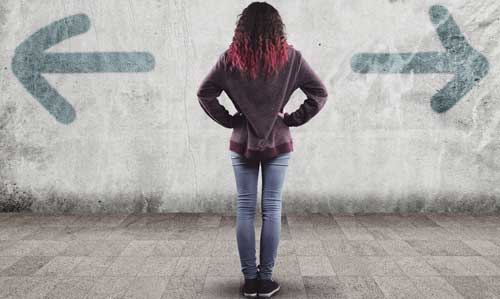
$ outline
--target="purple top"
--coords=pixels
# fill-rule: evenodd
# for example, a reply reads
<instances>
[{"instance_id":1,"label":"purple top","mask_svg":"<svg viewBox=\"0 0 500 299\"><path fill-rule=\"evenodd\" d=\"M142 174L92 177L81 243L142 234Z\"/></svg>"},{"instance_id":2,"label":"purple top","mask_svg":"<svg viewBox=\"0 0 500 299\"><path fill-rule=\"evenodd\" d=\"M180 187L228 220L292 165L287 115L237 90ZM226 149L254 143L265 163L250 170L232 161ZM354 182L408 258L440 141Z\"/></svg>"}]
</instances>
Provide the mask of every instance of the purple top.
<instances>
[{"instance_id":1,"label":"purple top","mask_svg":"<svg viewBox=\"0 0 500 299\"><path fill-rule=\"evenodd\" d=\"M237 70L230 70L226 62L227 50L219 56L218 60L209 73L202 82L197 92L199 103L209 117L224 127L233 129L228 149L239 153L252 160L259 160L273 158L280 154L293 151L293 143L289 127L300 126L307 122L323 108L328 96L326 87L303 57L300 51L290 45L287 47L288 53L288 60L278 73L268 78L258 77L253 80L244 76ZM283 118L278 116L278 113L283 111L292 94L297 88L301 89L307 97L297 110L290 114L285 113ZM224 90L238 111L232 116L225 107L220 104L217 98Z\"/></svg>"}]
</instances>

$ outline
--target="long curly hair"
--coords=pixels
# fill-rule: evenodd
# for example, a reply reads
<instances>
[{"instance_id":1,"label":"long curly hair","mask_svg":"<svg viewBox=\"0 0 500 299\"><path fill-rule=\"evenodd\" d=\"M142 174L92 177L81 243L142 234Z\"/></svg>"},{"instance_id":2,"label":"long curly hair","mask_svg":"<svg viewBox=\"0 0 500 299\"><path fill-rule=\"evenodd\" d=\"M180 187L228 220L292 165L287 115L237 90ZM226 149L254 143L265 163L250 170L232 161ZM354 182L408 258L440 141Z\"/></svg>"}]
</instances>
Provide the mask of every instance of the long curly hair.
<instances>
[{"instance_id":1,"label":"long curly hair","mask_svg":"<svg viewBox=\"0 0 500 299\"><path fill-rule=\"evenodd\" d=\"M260 71L266 78L276 73L287 62L288 58L286 34L284 30L285 26L277 10L271 5L265 2L252 2L238 15L239 19L237 20L233 38L228 50L227 62L231 69L237 69L255 79Z\"/></svg>"}]
</instances>

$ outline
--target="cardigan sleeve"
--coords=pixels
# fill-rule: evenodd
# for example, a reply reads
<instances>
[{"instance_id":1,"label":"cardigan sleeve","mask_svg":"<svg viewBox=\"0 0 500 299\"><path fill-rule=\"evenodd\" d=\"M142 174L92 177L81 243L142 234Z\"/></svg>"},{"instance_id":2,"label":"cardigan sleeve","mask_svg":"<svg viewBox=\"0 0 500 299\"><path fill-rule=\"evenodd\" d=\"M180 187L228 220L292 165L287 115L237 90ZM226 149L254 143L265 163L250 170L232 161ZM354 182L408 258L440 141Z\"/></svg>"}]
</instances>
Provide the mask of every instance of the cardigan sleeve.
<instances>
[{"instance_id":1,"label":"cardigan sleeve","mask_svg":"<svg viewBox=\"0 0 500 299\"><path fill-rule=\"evenodd\" d=\"M202 82L197 91L197 95L199 103L207 115L215 121L224 127L229 128L233 128L233 117L225 107L219 103L218 98L223 90L224 82L223 53L219 58L219 59Z\"/></svg>"},{"instance_id":2,"label":"cardigan sleeve","mask_svg":"<svg viewBox=\"0 0 500 299\"><path fill-rule=\"evenodd\" d=\"M296 86L302 90L307 97L297 110L290 114L285 112L283 117L285 123L289 126L300 126L307 122L313 117L322 109L326 102L328 95L327 89L321 80L301 54L300 55L300 63L296 80Z\"/></svg>"}]
</instances>

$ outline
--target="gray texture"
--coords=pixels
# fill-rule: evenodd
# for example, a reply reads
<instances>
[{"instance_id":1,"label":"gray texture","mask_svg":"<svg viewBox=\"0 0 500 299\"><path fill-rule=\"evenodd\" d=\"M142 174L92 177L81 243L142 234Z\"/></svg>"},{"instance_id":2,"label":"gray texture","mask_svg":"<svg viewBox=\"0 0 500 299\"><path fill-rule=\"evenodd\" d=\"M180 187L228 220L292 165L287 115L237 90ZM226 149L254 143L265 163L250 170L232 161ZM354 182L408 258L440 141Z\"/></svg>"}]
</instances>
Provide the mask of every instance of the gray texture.
<instances>
[{"instance_id":1,"label":"gray texture","mask_svg":"<svg viewBox=\"0 0 500 299\"><path fill-rule=\"evenodd\" d=\"M240 290L244 280L239 259L235 234L237 217L206 213L200 214L166 213L162 214L60 215L44 215L29 213L0 214L0 297L9 298L242 298ZM432 214L385 214L369 215L296 213L282 216L282 236L272 277L282 285L278 298L454 298L500 298L500 217ZM256 225L256 248L258 257L262 214L258 214ZM389 236L371 232L382 230L394 232ZM33 232L30 234L14 234L13 229ZM305 238L305 234L313 235L314 241ZM100 234L92 233L98 227Z\"/></svg>"},{"instance_id":2,"label":"gray texture","mask_svg":"<svg viewBox=\"0 0 500 299\"><path fill-rule=\"evenodd\" d=\"M195 93L199 83L231 41L237 16L247 4L236 1L132 1L104 0L82 1L21 1L8 0L0 2L0 93L0 161L1 209L5 211L29 210L42 213L53 212L217 212L234 214L236 207L236 188L228 150L230 131L210 120L199 106ZM351 67L351 58L357 53L396 53L447 52L429 18L429 9L437 3L429 0L383 1L354 0L316 1L295 0L286 2L271 1L282 14L290 43L299 49L325 83L331 99L329 105L307 124L293 129L294 147L284 188L283 211L393 212L499 213L500 209L500 77L499 69L500 1L444 0L439 3L448 10L469 45L489 61L489 72L444 113L436 113L429 105L430 99L456 76L448 73L404 74L355 73ZM60 123L28 92L15 75L11 65L17 47L39 29L61 19L79 14L86 14L93 24L86 33L62 41L42 53L149 52L155 57L155 71L142 73L44 73L45 80L71 104L78 117L68 124ZM304 95L298 90L283 111L291 112L300 105ZM231 113L236 111L224 92L220 99ZM389 231L379 230L379 235L390 235Z\"/></svg>"}]
</instances>

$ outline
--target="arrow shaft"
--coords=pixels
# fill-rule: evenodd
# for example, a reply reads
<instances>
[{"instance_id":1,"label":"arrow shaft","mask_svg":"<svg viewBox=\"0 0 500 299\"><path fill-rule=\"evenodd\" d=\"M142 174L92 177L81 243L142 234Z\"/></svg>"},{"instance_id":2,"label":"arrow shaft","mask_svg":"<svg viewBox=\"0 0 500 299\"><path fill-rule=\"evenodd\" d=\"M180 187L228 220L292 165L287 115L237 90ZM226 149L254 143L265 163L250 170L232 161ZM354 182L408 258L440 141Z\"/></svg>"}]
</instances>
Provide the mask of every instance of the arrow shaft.
<instances>
[{"instance_id":1,"label":"arrow shaft","mask_svg":"<svg viewBox=\"0 0 500 299\"><path fill-rule=\"evenodd\" d=\"M83 52L81 53L44 53L42 60L39 64L41 73L91 73L114 72L146 72L151 71L154 67L154 57L150 54L146 52Z\"/></svg>"},{"instance_id":2,"label":"arrow shaft","mask_svg":"<svg viewBox=\"0 0 500 299\"><path fill-rule=\"evenodd\" d=\"M352 59L352 66L353 70L359 73L416 73L420 74L429 73L455 73L457 69L456 65L450 57L448 53L432 52L421 52L417 53L359 53L354 55Z\"/></svg>"}]
</instances>

